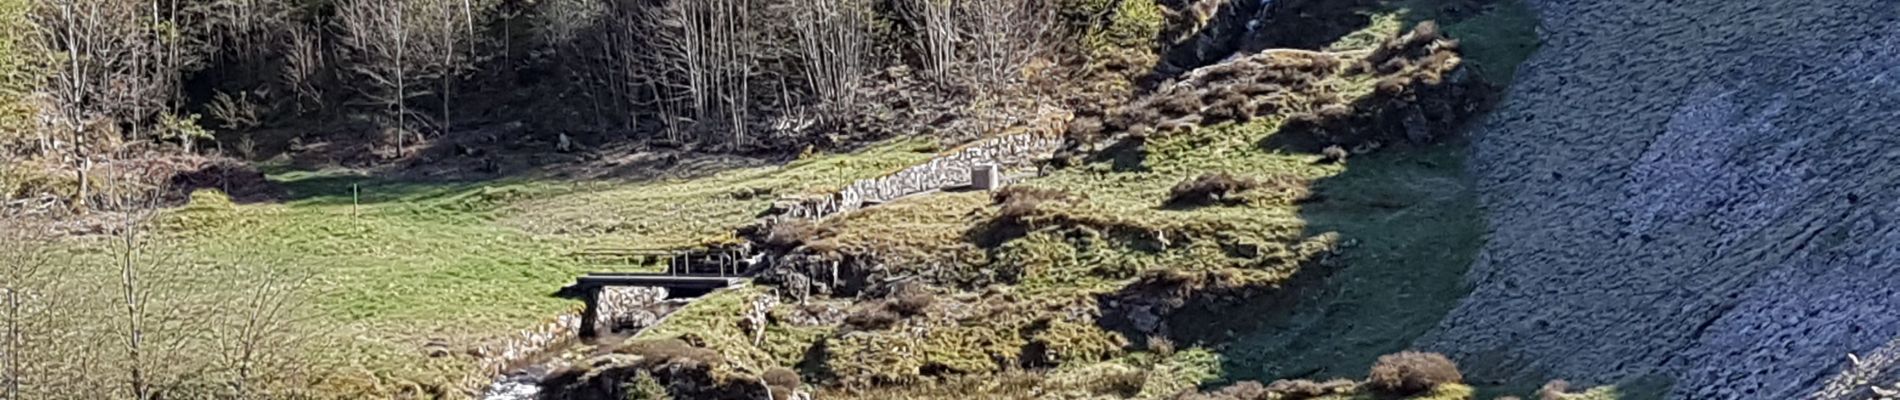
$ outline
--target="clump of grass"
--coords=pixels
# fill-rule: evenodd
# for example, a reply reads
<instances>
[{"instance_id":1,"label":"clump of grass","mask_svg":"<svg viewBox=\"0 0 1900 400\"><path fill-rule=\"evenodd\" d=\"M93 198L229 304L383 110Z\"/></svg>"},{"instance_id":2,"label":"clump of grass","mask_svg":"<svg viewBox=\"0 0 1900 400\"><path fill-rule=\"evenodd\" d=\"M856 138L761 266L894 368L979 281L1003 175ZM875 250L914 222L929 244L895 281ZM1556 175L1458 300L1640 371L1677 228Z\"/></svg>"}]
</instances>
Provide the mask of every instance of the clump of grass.
<instances>
[{"instance_id":1,"label":"clump of grass","mask_svg":"<svg viewBox=\"0 0 1900 400\"><path fill-rule=\"evenodd\" d=\"M1243 381L1209 392L1203 393L1185 394L1177 396L1176 400L1251 400L1268 399L1269 393L1263 385L1256 381Z\"/></svg>"},{"instance_id":2,"label":"clump of grass","mask_svg":"<svg viewBox=\"0 0 1900 400\"><path fill-rule=\"evenodd\" d=\"M1289 399L1312 398L1319 398L1324 396L1353 393L1359 389L1361 383L1348 379L1334 379L1321 382L1304 379L1297 379L1293 380L1279 380L1267 385L1266 390L1282 394L1283 398Z\"/></svg>"},{"instance_id":3,"label":"clump of grass","mask_svg":"<svg viewBox=\"0 0 1900 400\"><path fill-rule=\"evenodd\" d=\"M1176 344L1170 339L1160 336L1151 336L1147 338L1147 350L1156 355L1162 357L1170 357L1176 352Z\"/></svg>"},{"instance_id":4,"label":"clump of grass","mask_svg":"<svg viewBox=\"0 0 1900 400\"><path fill-rule=\"evenodd\" d=\"M999 217L1014 219L1023 217L1033 214L1035 210L1043 204L1049 202L1071 202L1077 200L1077 196L1062 190L1032 186L1011 186L995 192L992 196L993 203L1000 206Z\"/></svg>"},{"instance_id":5,"label":"clump of grass","mask_svg":"<svg viewBox=\"0 0 1900 400\"><path fill-rule=\"evenodd\" d=\"M1380 357L1370 370L1366 383L1369 388L1380 393L1403 396L1421 393L1445 384L1462 383L1463 378L1455 363L1441 354L1424 352L1405 351Z\"/></svg>"},{"instance_id":6,"label":"clump of grass","mask_svg":"<svg viewBox=\"0 0 1900 400\"><path fill-rule=\"evenodd\" d=\"M1489 107L1495 89L1464 67L1460 42L1446 37L1435 22L1424 21L1405 32L1389 37L1367 55L1355 61L1344 73L1355 80L1371 83L1370 95L1348 104L1328 104L1290 116L1282 130L1312 142L1306 151L1316 151L1328 146L1351 147L1403 141L1420 144L1438 140L1461 128L1468 118Z\"/></svg>"},{"instance_id":7,"label":"clump of grass","mask_svg":"<svg viewBox=\"0 0 1900 400\"><path fill-rule=\"evenodd\" d=\"M787 388L796 388L802 385L802 380L797 372L785 367L773 367L762 374L762 379L771 386Z\"/></svg>"},{"instance_id":8,"label":"clump of grass","mask_svg":"<svg viewBox=\"0 0 1900 400\"><path fill-rule=\"evenodd\" d=\"M927 308L936 302L935 294L930 291L925 285L914 283L907 283L899 286L892 298L888 300L893 310L907 316L912 316L924 314Z\"/></svg>"},{"instance_id":9,"label":"clump of grass","mask_svg":"<svg viewBox=\"0 0 1900 400\"><path fill-rule=\"evenodd\" d=\"M819 236L820 230L813 222L802 219L788 219L772 225L763 241L769 247L781 250L789 250L806 244Z\"/></svg>"},{"instance_id":10,"label":"clump of grass","mask_svg":"<svg viewBox=\"0 0 1900 400\"><path fill-rule=\"evenodd\" d=\"M614 353L641 356L648 365L682 365L711 367L726 364L726 359L717 350L694 346L681 339L673 338L632 341L613 350Z\"/></svg>"},{"instance_id":11,"label":"clump of grass","mask_svg":"<svg viewBox=\"0 0 1900 400\"><path fill-rule=\"evenodd\" d=\"M902 317L888 302L882 301L863 303L854 306L844 321L845 325L855 330L879 330L887 328L899 321Z\"/></svg>"},{"instance_id":12,"label":"clump of grass","mask_svg":"<svg viewBox=\"0 0 1900 400\"><path fill-rule=\"evenodd\" d=\"M1240 204L1244 202L1240 195L1261 186L1261 181L1252 178L1237 176L1226 172L1205 173L1193 179L1183 181L1172 187L1166 204L1176 206L1201 206L1217 204L1230 205Z\"/></svg>"},{"instance_id":13,"label":"clump of grass","mask_svg":"<svg viewBox=\"0 0 1900 400\"><path fill-rule=\"evenodd\" d=\"M930 306L936 303L936 295L924 285L916 283L905 283L897 286L888 298L858 303L845 319L845 325L860 330L878 330L887 328L905 318L924 315Z\"/></svg>"},{"instance_id":14,"label":"clump of grass","mask_svg":"<svg viewBox=\"0 0 1900 400\"><path fill-rule=\"evenodd\" d=\"M1109 373L1101 375L1097 380L1089 385L1098 393L1111 395L1123 398L1130 398L1139 395L1147 384L1149 377L1146 372L1138 369L1129 369Z\"/></svg>"},{"instance_id":15,"label":"clump of grass","mask_svg":"<svg viewBox=\"0 0 1900 400\"><path fill-rule=\"evenodd\" d=\"M1337 98L1323 94L1332 90L1321 84L1339 72L1342 62L1337 55L1307 52L1267 52L1201 68L1183 77L1177 82L1163 86L1146 98L1103 112L1098 122L1092 115L1088 124L1071 130L1072 137L1082 140L1118 135L1143 138L1151 130L1161 133L1181 132L1225 122L1246 122L1262 116L1273 116L1285 110L1313 108Z\"/></svg>"}]
</instances>

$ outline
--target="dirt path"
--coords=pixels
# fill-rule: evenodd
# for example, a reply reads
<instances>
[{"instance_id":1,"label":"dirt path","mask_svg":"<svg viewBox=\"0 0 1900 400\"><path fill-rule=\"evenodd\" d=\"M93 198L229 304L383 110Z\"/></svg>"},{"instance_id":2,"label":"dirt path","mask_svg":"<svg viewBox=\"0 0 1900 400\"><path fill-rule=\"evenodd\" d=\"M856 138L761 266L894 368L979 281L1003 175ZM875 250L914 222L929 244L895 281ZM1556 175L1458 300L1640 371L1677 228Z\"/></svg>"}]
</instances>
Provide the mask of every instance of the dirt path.
<instances>
[{"instance_id":1,"label":"dirt path","mask_svg":"<svg viewBox=\"0 0 1900 400\"><path fill-rule=\"evenodd\" d=\"M1543 49L1525 64L1505 104L1481 127L1471 163L1494 232L1468 275L1474 292L1418 344L1454 355L1477 369L1474 378L1520 381L1562 378L1589 383L1616 383L1650 374L1674 380L1673 399L1777 399L1825 397L1820 391L1858 353L1863 371L1889 371L1881 349L1900 333L1900 258L1900 135L1900 7L1886 0L1608 0L1602 1L1530 0L1543 19Z\"/></svg>"}]
</instances>

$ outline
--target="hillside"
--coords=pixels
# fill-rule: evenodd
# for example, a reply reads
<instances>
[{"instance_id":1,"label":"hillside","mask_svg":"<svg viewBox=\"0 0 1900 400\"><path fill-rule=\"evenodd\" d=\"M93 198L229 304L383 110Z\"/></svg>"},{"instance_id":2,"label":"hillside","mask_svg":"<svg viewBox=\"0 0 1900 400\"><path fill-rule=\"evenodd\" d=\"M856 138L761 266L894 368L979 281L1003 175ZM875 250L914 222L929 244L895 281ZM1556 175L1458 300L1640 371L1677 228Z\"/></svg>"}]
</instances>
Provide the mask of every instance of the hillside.
<instances>
[{"instance_id":1,"label":"hillside","mask_svg":"<svg viewBox=\"0 0 1900 400\"><path fill-rule=\"evenodd\" d=\"M1890 256L1893 152L1886 150L1896 102L1887 66L1894 61L1891 3L1850 0L1792 4L1760 1L1687 2L1675 1L1530 2L1543 22L1541 51L1526 62L1505 103L1477 131L1472 166L1492 231L1471 272L1472 295L1418 344L1491 366L1471 373L1488 379L1521 380L1557 377L1597 384L1672 385L1668 399L1872 398L1865 385L1891 381L1891 341L1900 331L1892 312L1900 302L1888 284L1895 271Z\"/></svg>"},{"instance_id":2,"label":"hillside","mask_svg":"<svg viewBox=\"0 0 1900 400\"><path fill-rule=\"evenodd\" d=\"M1627 0L1580 5L1538 0L703 0L294 0L222 1L0 0L0 35L0 263L8 309L1 398L872 399L876 398L1417 399L1787 398L1847 393L1896 357L1876 351L1900 326L1866 316L1882 312L1879 123L1886 9L1854 1L1767 12L1754 1L1696 4ZM660 271L664 262L616 253L741 250L754 280L701 297L609 310L608 322L632 328L597 340L575 340L575 277L590 272ZM1005 187L988 192L935 182L967 178L966 164L1001 158L1012 149ZM1850 351L1858 369L1834 377Z\"/></svg>"}]
</instances>

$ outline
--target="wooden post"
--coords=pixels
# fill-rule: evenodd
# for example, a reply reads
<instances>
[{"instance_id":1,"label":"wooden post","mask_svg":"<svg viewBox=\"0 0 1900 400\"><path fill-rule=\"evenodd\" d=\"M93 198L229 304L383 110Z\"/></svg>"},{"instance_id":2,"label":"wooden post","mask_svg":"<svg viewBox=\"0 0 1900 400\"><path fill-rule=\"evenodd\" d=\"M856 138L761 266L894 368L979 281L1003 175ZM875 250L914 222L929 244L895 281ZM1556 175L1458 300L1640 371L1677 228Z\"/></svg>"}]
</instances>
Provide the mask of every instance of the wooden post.
<instances>
[{"instance_id":1,"label":"wooden post","mask_svg":"<svg viewBox=\"0 0 1900 400\"><path fill-rule=\"evenodd\" d=\"M584 298L585 306L582 314L579 334L582 339L590 339L597 336L597 331L596 322L599 317L599 299L602 288L598 286L584 288Z\"/></svg>"}]
</instances>

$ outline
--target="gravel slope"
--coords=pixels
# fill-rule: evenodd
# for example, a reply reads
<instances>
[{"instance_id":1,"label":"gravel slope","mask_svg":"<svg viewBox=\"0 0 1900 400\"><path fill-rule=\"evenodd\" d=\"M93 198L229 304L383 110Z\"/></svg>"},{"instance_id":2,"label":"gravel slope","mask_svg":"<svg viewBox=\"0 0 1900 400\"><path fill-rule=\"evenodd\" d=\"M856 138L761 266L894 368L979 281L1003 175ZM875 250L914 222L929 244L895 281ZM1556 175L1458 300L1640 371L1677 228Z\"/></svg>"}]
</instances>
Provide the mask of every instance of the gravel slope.
<instances>
[{"instance_id":1,"label":"gravel slope","mask_svg":"<svg viewBox=\"0 0 1900 400\"><path fill-rule=\"evenodd\" d=\"M1494 232L1468 276L1474 288L1470 296L1418 344L1484 367L1472 372L1477 379L1529 380L1555 377L1590 383L1614 383L1647 374L1675 379L1674 399L1858 398L1842 370L1873 376L1893 369L1900 325L1900 162L1900 4L1889 0L1530 0L1543 19L1543 49L1525 64L1505 104L1479 129L1472 166Z\"/></svg>"}]
</instances>

